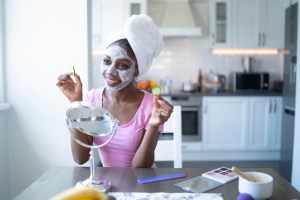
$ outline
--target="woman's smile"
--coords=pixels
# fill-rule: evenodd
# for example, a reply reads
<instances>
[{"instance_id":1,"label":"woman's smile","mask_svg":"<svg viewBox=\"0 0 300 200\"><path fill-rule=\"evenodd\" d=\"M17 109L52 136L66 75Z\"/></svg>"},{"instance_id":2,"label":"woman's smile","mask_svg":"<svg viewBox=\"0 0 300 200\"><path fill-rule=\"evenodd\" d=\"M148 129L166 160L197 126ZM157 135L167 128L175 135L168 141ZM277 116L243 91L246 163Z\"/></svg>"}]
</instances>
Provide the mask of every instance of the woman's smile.
<instances>
[{"instance_id":1,"label":"woman's smile","mask_svg":"<svg viewBox=\"0 0 300 200\"><path fill-rule=\"evenodd\" d=\"M107 77L105 77L106 81L106 84L112 87L116 86L121 83L121 80L119 79L115 79Z\"/></svg>"}]
</instances>

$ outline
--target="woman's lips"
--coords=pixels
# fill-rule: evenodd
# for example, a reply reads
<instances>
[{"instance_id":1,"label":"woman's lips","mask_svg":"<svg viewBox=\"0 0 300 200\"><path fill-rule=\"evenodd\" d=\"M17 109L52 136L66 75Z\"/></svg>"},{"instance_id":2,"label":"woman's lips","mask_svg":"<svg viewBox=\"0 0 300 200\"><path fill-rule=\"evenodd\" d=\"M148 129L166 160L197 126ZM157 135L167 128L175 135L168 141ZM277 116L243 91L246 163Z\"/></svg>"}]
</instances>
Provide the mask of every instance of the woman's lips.
<instances>
[{"instance_id":1,"label":"woman's lips","mask_svg":"<svg viewBox=\"0 0 300 200\"><path fill-rule=\"evenodd\" d=\"M112 86L110 87L118 85L120 82L119 80L115 79L106 78L106 81L107 85Z\"/></svg>"}]
</instances>

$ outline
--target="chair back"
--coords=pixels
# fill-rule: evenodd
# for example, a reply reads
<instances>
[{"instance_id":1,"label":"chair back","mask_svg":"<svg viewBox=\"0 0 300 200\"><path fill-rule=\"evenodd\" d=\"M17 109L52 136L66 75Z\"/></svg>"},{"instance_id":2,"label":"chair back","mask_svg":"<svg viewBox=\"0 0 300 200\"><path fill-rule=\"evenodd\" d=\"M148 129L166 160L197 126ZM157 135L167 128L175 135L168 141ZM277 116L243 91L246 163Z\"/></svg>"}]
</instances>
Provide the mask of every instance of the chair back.
<instances>
[{"instance_id":1,"label":"chair back","mask_svg":"<svg viewBox=\"0 0 300 200\"><path fill-rule=\"evenodd\" d=\"M174 161L174 168L182 168L182 132L181 111L181 106L174 106L173 112L170 117L168 121L164 123L164 130L161 136L161 139L159 139L156 147L155 154L155 161ZM163 133L172 134L171 136L165 139L162 138L164 138Z\"/></svg>"}]
</instances>

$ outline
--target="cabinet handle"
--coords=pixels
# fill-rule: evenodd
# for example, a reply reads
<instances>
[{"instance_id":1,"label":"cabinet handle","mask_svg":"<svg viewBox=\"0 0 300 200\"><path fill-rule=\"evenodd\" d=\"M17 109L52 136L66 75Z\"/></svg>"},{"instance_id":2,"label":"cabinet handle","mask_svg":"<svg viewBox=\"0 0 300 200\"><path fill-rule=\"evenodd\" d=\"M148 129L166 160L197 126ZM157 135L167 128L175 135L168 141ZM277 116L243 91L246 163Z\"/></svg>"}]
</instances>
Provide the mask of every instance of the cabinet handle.
<instances>
[{"instance_id":1,"label":"cabinet handle","mask_svg":"<svg viewBox=\"0 0 300 200\"><path fill-rule=\"evenodd\" d=\"M278 112L277 111L277 104L276 99L272 99L274 100L274 113Z\"/></svg>"},{"instance_id":2,"label":"cabinet handle","mask_svg":"<svg viewBox=\"0 0 300 200\"><path fill-rule=\"evenodd\" d=\"M269 109L269 113L272 113L272 106L273 108L272 103L273 102L271 98L269 102L270 104Z\"/></svg>"},{"instance_id":3,"label":"cabinet handle","mask_svg":"<svg viewBox=\"0 0 300 200\"><path fill-rule=\"evenodd\" d=\"M297 57L296 56L292 56L291 60L292 58L292 62L291 62L293 66L293 73L292 71L293 75L292 78L293 76L293 83L297 82L296 81L297 67L296 68L297 61L296 63Z\"/></svg>"},{"instance_id":4,"label":"cabinet handle","mask_svg":"<svg viewBox=\"0 0 300 200\"><path fill-rule=\"evenodd\" d=\"M296 80L296 73L297 71L296 62L293 62L293 60L290 64L291 68L290 66L290 79L289 77L290 81L289 79L290 84L293 84ZM292 61L294 57L295 56L292 56Z\"/></svg>"},{"instance_id":5,"label":"cabinet handle","mask_svg":"<svg viewBox=\"0 0 300 200\"><path fill-rule=\"evenodd\" d=\"M258 46L261 46L261 33L258 33Z\"/></svg>"},{"instance_id":6,"label":"cabinet handle","mask_svg":"<svg viewBox=\"0 0 300 200\"><path fill-rule=\"evenodd\" d=\"M182 107L182 111L186 112L187 111L198 111L199 110L197 105L197 108L196 106L194 107L190 106L191 107L184 107L186 106Z\"/></svg>"},{"instance_id":7,"label":"cabinet handle","mask_svg":"<svg viewBox=\"0 0 300 200\"><path fill-rule=\"evenodd\" d=\"M290 63L289 74L289 84L291 85L293 82L293 73L294 69L293 71L294 66L293 68L293 63Z\"/></svg>"},{"instance_id":8,"label":"cabinet handle","mask_svg":"<svg viewBox=\"0 0 300 200\"><path fill-rule=\"evenodd\" d=\"M295 114L295 108L290 107L286 106L284 108L284 113L290 115L294 116Z\"/></svg>"}]
</instances>

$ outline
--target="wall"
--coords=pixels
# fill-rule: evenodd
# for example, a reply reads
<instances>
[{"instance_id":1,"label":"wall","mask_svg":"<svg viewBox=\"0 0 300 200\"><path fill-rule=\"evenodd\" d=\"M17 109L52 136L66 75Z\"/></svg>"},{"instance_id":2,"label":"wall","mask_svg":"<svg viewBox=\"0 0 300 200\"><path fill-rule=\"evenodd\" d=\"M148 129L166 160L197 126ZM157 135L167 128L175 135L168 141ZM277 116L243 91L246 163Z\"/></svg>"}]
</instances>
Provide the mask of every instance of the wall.
<instances>
[{"instance_id":1,"label":"wall","mask_svg":"<svg viewBox=\"0 0 300 200\"><path fill-rule=\"evenodd\" d=\"M66 110L68 106L68 101L56 86L57 77L62 73L70 72L73 64L77 71L81 76L86 91L87 87L87 65L88 61L87 50L87 1L79 0L5 0L6 44L7 92L7 98L12 107L8 113L7 124L8 136L8 162L10 171L9 175L10 179L11 198L16 196L51 167L55 165L76 165L72 159L69 143L70 139L64 120Z\"/></svg>"}]
</instances>

